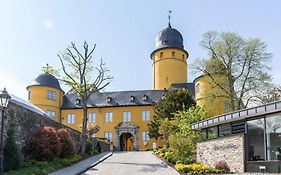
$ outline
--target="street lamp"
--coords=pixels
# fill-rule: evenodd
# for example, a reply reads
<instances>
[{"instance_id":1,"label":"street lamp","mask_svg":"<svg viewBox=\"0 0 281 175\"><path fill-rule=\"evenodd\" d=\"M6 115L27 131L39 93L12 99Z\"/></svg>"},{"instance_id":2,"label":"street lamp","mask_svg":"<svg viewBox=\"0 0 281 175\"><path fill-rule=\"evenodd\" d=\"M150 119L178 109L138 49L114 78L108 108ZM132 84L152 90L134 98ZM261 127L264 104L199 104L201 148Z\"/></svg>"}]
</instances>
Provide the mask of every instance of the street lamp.
<instances>
[{"instance_id":1,"label":"street lamp","mask_svg":"<svg viewBox=\"0 0 281 175\"><path fill-rule=\"evenodd\" d=\"M4 133L4 113L6 108L7 108L9 101L11 97L7 92L5 88L4 89L0 94L0 106L2 113L1 118L2 116L1 123L1 132L0 149L0 175L3 175L4 168L3 165L3 151L4 145L3 141Z\"/></svg>"}]
</instances>

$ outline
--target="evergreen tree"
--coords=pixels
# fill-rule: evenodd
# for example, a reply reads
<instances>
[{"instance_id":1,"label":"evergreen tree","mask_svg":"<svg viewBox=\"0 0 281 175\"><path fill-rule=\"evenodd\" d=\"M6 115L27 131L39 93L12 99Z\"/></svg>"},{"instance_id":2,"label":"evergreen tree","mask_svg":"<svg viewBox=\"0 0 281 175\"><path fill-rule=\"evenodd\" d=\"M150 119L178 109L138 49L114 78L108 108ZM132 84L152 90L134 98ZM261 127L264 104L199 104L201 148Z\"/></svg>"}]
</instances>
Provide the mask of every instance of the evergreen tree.
<instances>
[{"instance_id":1,"label":"evergreen tree","mask_svg":"<svg viewBox=\"0 0 281 175\"><path fill-rule=\"evenodd\" d=\"M7 131L7 136L4 143L4 170L7 171L17 169L20 167L22 160L22 155L20 151L19 147L16 143L16 137L15 132L16 134L15 128L15 124L11 124Z\"/></svg>"}]
</instances>

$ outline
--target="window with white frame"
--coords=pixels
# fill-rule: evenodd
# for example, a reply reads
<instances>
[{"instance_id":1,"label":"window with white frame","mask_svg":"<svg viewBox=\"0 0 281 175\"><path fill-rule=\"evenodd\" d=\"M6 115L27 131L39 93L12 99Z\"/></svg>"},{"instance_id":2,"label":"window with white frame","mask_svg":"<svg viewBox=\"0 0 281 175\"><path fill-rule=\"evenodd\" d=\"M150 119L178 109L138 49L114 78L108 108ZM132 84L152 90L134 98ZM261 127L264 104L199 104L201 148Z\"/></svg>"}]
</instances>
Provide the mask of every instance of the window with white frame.
<instances>
[{"instance_id":1,"label":"window with white frame","mask_svg":"<svg viewBox=\"0 0 281 175\"><path fill-rule=\"evenodd\" d=\"M127 122L131 121L131 112L129 111L124 111L123 114L123 122Z\"/></svg>"},{"instance_id":2,"label":"window with white frame","mask_svg":"<svg viewBox=\"0 0 281 175\"><path fill-rule=\"evenodd\" d=\"M148 133L150 132L146 131L143 131L142 134L142 140L144 141L148 141L150 139Z\"/></svg>"},{"instance_id":3,"label":"window with white frame","mask_svg":"<svg viewBox=\"0 0 281 175\"><path fill-rule=\"evenodd\" d=\"M56 98L56 92L54 91L48 91L47 94L47 98L50 100L55 100Z\"/></svg>"},{"instance_id":4,"label":"window with white frame","mask_svg":"<svg viewBox=\"0 0 281 175\"><path fill-rule=\"evenodd\" d=\"M88 122L91 123L95 123L96 121L96 113L92 112L93 113L88 113Z\"/></svg>"},{"instance_id":5,"label":"window with white frame","mask_svg":"<svg viewBox=\"0 0 281 175\"><path fill-rule=\"evenodd\" d=\"M57 118L56 117L56 112L51 110L47 110L47 114L53 119Z\"/></svg>"},{"instance_id":6,"label":"window with white frame","mask_svg":"<svg viewBox=\"0 0 281 175\"><path fill-rule=\"evenodd\" d=\"M67 114L67 123L70 124L74 124L75 122L75 114Z\"/></svg>"},{"instance_id":7,"label":"window with white frame","mask_svg":"<svg viewBox=\"0 0 281 175\"><path fill-rule=\"evenodd\" d=\"M149 121L150 119L150 111L145 110L143 111L142 112L142 121Z\"/></svg>"},{"instance_id":8,"label":"window with white frame","mask_svg":"<svg viewBox=\"0 0 281 175\"><path fill-rule=\"evenodd\" d=\"M112 122L113 120L113 113L111 112L106 112L105 115L105 122Z\"/></svg>"},{"instance_id":9,"label":"window with white frame","mask_svg":"<svg viewBox=\"0 0 281 175\"><path fill-rule=\"evenodd\" d=\"M104 137L111 141L112 141L112 132L105 132L104 135Z\"/></svg>"}]
</instances>

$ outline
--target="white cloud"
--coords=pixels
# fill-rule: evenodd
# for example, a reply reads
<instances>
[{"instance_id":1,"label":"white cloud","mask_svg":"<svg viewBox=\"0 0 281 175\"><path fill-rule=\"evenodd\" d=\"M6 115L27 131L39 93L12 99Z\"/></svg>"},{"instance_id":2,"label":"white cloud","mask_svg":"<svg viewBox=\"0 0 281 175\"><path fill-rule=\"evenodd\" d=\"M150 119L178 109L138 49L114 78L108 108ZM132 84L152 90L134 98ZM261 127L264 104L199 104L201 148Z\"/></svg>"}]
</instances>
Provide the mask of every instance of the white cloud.
<instances>
[{"instance_id":1,"label":"white cloud","mask_svg":"<svg viewBox=\"0 0 281 175\"><path fill-rule=\"evenodd\" d=\"M53 24L51 20L47 19L45 19L44 22L45 27L49 29L52 29L53 28Z\"/></svg>"}]
</instances>

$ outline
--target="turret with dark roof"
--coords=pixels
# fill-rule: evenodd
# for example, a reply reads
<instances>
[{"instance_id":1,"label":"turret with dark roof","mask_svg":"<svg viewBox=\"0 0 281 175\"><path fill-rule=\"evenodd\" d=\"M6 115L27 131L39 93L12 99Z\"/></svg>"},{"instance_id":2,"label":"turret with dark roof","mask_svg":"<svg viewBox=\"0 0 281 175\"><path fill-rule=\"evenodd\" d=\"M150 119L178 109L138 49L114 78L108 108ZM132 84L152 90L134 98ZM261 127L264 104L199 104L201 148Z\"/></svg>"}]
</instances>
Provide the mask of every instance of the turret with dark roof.
<instances>
[{"instance_id":1,"label":"turret with dark roof","mask_svg":"<svg viewBox=\"0 0 281 175\"><path fill-rule=\"evenodd\" d=\"M50 74L46 73L43 73L41 74L36 78L34 80L27 88L31 86L45 86L55 88L60 90L63 91L60 86L60 84L57 78Z\"/></svg>"}]
</instances>

